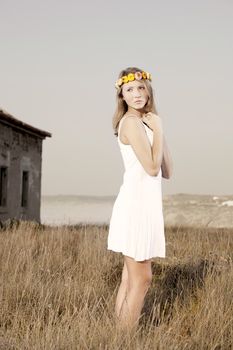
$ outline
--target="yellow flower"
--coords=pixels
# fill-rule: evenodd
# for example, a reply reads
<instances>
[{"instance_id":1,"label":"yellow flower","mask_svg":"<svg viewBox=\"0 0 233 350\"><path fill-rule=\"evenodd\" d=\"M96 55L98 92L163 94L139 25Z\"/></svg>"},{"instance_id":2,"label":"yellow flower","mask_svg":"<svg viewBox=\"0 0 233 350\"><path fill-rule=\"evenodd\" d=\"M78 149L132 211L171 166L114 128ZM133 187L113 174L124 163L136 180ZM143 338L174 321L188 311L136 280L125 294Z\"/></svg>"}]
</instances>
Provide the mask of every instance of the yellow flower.
<instances>
[{"instance_id":1,"label":"yellow flower","mask_svg":"<svg viewBox=\"0 0 233 350\"><path fill-rule=\"evenodd\" d=\"M122 78L122 82L125 83L129 82L128 81L128 77L127 76L123 76Z\"/></svg>"},{"instance_id":2,"label":"yellow flower","mask_svg":"<svg viewBox=\"0 0 233 350\"><path fill-rule=\"evenodd\" d=\"M134 78L134 74L133 73L129 73L128 76L128 81L132 81L136 78Z\"/></svg>"},{"instance_id":3,"label":"yellow flower","mask_svg":"<svg viewBox=\"0 0 233 350\"><path fill-rule=\"evenodd\" d=\"M146 72L143 71L142 74L143 79L147 79L147 75Z\"/></svg>"}]
</instances>

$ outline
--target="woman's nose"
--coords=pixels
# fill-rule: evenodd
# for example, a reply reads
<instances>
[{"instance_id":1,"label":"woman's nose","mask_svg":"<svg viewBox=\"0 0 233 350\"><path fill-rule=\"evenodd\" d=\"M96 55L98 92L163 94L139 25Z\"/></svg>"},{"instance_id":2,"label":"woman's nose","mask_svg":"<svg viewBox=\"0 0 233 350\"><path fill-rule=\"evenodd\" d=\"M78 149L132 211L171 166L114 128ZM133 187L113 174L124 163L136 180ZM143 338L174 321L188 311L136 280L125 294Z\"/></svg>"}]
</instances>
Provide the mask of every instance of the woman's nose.
<instances>
[{"instance_id":1,"label":"woman's nose","mask_svg":"<svg viewBox=\"0 0 233 350\"><path fill-rule=\"evenodd\" d=\"M138 90L136 90L133 95L135 96L133 97L140 97L141 95L140 91Z\"/></svg>"}]
</instances>

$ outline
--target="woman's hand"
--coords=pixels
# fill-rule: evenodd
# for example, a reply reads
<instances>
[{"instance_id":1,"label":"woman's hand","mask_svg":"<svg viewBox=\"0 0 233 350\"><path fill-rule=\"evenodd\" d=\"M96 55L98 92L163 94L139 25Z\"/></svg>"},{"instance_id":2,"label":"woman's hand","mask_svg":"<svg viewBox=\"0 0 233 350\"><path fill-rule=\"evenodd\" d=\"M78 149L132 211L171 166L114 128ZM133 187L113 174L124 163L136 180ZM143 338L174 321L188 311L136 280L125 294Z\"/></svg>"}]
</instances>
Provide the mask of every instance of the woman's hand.
<instances>
[{"instance_id":1,"label":"woman's hand","mask_svg":"<svg viewBox=\"0 0 233 350\"><path fill-rule=\"evenodd\" d=\"M153 131L156 130L160 130L162 133L162 123L161 118L157 115L155 113L149 112L150 113L145 113L142 118L142 121L146 123Z\"/></svg>"}]
</instances>

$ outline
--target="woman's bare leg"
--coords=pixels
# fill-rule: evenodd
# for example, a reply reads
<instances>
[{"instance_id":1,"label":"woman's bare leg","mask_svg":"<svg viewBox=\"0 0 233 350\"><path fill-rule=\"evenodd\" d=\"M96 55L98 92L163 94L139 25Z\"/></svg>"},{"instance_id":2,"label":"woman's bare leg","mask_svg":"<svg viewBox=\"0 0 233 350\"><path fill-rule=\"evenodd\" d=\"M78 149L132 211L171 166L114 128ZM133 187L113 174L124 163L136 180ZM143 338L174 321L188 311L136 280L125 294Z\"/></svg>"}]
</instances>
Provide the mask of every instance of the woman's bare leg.
<instances>
[{"instance_id":1,"label":"woman's bare leg","mask_svg":"<svg viewBox=\"0 0 233 350\"><path fill-rule=\"evenodd\" d=\"M119 287L116 299L115 310L115 311L117 318L119 318L122 305L126 296L128 285L128 274L126 262L124 260L124 264L122 272L121 283Z\"/></svg>"},{"instance_id":2,"label":"woman's bare leg","mask_svg":"<svg viewBox=\"0 0 233 350\"><path fill-rule=\"evenodd\" d=\"M126 327L131 329L135 326L137 326L141 313L142 308L144 303L144 299L150 285L152 278L151 259L138 262L132 258L124 255L125 262L127 267L128 275L128 288L127 293L122 305L120 315L120 322L121 326Z\"/></svg>"}]
</instances>

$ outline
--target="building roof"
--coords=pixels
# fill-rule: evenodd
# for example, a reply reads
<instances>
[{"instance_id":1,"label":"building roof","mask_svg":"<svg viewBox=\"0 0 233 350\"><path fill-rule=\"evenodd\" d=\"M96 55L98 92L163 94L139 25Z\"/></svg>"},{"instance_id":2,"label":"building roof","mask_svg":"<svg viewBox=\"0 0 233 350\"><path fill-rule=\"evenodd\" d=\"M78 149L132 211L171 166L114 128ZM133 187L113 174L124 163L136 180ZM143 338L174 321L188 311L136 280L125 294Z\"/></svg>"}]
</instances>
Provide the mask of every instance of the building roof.
<instances>
[{"instance_id":1,"label":"building roof","mask_svg":"<svg viewBox=\"0 0 233 350\"><path fill-rule=\"evenodd\" d=\"M41 138L50 137L53 135L52 134L48 132L34 127L14 117L6 111L1 108L0 109L0 122L5 123L3 124L9 125L19 130L33 134Z\"/></svg>"}]
</instances>

